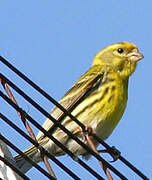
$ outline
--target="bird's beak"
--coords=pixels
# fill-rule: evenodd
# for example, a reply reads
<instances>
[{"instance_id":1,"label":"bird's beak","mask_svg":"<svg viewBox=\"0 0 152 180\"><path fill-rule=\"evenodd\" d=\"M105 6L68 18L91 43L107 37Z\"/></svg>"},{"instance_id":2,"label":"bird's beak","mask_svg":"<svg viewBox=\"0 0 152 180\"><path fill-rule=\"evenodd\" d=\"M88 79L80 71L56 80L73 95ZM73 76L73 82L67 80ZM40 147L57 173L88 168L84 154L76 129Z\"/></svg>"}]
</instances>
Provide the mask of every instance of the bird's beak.
<instances>
[{"instance_id":1,"label":"bird's beak","mask_svg":"<svg viewBox=\"0 0 152 180\"><path fill-rule=\"evenodd\" d=\"M138 49L134 49L130 52L129 52L127 56L129 61L136 62L137 62L143 58L144 57L142 53L140 53Z\"/></svg>"}]
</instances>

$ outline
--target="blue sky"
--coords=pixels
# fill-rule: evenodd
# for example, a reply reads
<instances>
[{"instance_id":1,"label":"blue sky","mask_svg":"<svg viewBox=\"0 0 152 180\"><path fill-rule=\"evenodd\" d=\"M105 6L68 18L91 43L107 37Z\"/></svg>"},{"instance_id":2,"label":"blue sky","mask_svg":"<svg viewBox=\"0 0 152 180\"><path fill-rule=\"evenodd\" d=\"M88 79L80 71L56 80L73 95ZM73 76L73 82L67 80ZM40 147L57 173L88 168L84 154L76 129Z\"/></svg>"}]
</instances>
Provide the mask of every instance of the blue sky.
<instances>
[{"instance_id":1,"label":"blue sky","mask_svg":"<svg viewBox=\"0 0 152 180\"><path fill-rule=\"evenodd\" d=\"M130 79L129 86L129 96L127 108L123 117L111 136L107 139L107 143L115 146L121 151L122 155L149 177L152 177L151 163L152 159L151 152L152 152L151 133L152 122L151 121L151 92L152 88L151 81L151 46L152 38L151 33L152 25L151 20L152 16L151 9L152 4L151 1L126 1L116 0L107 1L93 0L83 1L79 0L55 1L48 0L42 1L30 0L22 1L16 0L10 1L6 0L1 2L0 11L0 55L6 58L15 66L57 100L61 98L78 77L84 73L90 66L94 55L102 48L112 43L124 41L130 41L138 45L139 49L144 55L144 59L140 61L136 71ZM9 77L35 100L37 100L49 113L53 105L46 100L1 64L0 71ZM23 150L28 147L30 143L26 141L9 127L5 123L1 122L0 132L11 140L12 142ZM70 160L68 156L64 156L59 158L64 164L74 170L84 180L95 178ZM42 125L46 117L44 117L18 95L14 93L19 104L28 112ZM15 123L25 130L22 124L14 111L1 98L1 111L9 117ZM141 179L118 161L112 164L116 167L130 179ZM53 163L51 163L58 179L71 179L67 174L62 171ZM26 174L32 179L46 179L34 168ZM93 157L87 163L104 176L104 175L97 162ZM36 134L38 130L34 128Z\"/></svg>"}]
</instances>

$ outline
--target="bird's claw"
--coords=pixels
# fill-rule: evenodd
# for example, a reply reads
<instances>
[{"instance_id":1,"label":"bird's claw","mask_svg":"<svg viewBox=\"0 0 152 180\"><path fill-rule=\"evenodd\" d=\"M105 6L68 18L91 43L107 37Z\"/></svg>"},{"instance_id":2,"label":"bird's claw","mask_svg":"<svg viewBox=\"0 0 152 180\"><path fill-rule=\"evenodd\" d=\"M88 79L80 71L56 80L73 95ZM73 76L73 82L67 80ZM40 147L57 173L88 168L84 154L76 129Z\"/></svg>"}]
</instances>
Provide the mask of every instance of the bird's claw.
<instances>
[{"instance_id":1,"label":"bird's claw","mask_svg":"<svg viewBox=\"0 0 152 180\"><path fill-rule=\"evenodd\" d=\"M91 126L87 125L84 131L83 132L89 136L91 136L93 132L93 130Z\"/></svg>"}]
</instances>

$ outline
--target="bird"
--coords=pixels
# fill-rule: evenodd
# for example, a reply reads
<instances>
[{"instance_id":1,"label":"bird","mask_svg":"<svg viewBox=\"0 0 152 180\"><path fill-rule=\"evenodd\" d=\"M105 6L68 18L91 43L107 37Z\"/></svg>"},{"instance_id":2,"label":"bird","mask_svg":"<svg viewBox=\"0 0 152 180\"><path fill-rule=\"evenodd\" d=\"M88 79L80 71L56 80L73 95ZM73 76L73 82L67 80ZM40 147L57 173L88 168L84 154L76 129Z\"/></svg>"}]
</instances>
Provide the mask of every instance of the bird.
<instances>
[{"instance_id":1,"label":"bird","mask_svg":"<svg viewBox=\"0 0 152 180\"><path fill-rule=\"evenodd\" d=\"M77 118L80 122L87 126L91 127L93 132L99 137L104 140L108 138L111 134L115 128L122 117L126 107L128 96L128 86L129 78L134 72L136 68L138 61L144 58L142 54L134 43L128 42L120 42L108 46L99 51L95 56L93 60L92 65L89 70L84 73L74 84L61 99L59 102L65 109L67 109L74 107L70 113ZM90 159L90 154L80 145L66 134L63 130L58 127L54 132L53 136L64 145L77 156L82 155L83 158ZM53 141L43 134L40 130L36 138L39 144L52 155L57 157L66 154L61 148L56 145ZM68 116L65 116L62 122L62 125L75 135L87 145L89 144L83 136L79 125L75 122ZM42 160L40 153L34 145L32 145L23 152L30 158L35 162L38 163ZM25 173L32 168L32 165L24 159L21 155L17 155L15 158L16 163L20 170ZM51 116L57 120L61 117L62 112L59 108L55 106L51 112ZM53 127L53 123L48 117L42 126L47 132ZM83 100L76 104L80 98L87 90L91 83L91 91L87 94ZM95 146L99 146L97 142L95 142ZM101 78L96 82L97 77Z\"/></svg>"}]
</instances>

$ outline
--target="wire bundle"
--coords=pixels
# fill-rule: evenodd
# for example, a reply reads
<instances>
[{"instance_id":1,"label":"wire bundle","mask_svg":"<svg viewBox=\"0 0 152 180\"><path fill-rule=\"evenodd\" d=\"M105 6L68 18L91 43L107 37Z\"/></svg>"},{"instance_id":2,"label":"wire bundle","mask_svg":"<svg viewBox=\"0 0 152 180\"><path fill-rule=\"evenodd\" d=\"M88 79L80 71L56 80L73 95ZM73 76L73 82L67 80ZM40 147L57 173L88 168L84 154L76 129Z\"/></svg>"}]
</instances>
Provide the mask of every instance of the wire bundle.
<instances>
[{"instance_id":1,"label":"wire bundle","mask_svg":"<svg viewBox=\"0 0 152 180\"><path fill-rule=\"evenodd\" d=\"M46 112L44 108L42 107L24 92L11 81L1 73L0 74L0 78L3 80L27 101L39 111L48 118L54 123L54 125L50 131L49 133L27 113L23 110L9 98L1 91L0 92L0 96L10 105L18 112L41 131L48 137L64 151L75 161L81 166L87 170L90 173L97 179L99 179L103 180L104 178L88 165L78 157L74 155L71 151L56 139L52 136L53 132L55 131L57 127L61 128L64 132L68 134L69 137L73 139L84 148L92 155L98 160L103 162L107 167L121 179L125 180L128 178L120 172L95 152L69 131L61 124L62 120L65 116L68 116L74 121L84 130L85 128L84 124L83 124L79 121L70 113L72 109L68 110L68 111L56 101L33 82L17 69L8 62L7 60L0 56L0 61L4 64L11 70L15 73L27 83L35 89L56 106L60 109L63 113L59 120L54 119L50 114ZM14 149L17 153L21 154L25 159L35 167L42 173L50 179L56 179L52 176L45 170L35 163L21 152L21 151L5 138L4 136L0 135L0 139L4 141L7 145ZM28 140L37 147L41 146L34 140L24 132L5 116L4 114L0 113L0 118L8 124L25 138ZM49 153L43 149L42 148L43 153L59 166L62 169L74 179L81 179L81 177L79 177L61 162ZM149 179L140 171L129 162L123 157L119 154L118 158L141 178L147 180ZM98 142L104 146L109 152L113 153L113 154L118 152L117 150L115 153L115 149L111 147L101 139L95 134L92 134L93 138ZM21 172L18 169L14 168L13 170L25 179L30 179L27 177ZM7 165L12 167L8 161ZM82 100L85 96L86 94L80 99ZM90 89L86 92L89 93ZM3 161L1 157L0 160L2 160ZM96 77L99 78L101 77Z\"/></svg>"}]
</instances>

